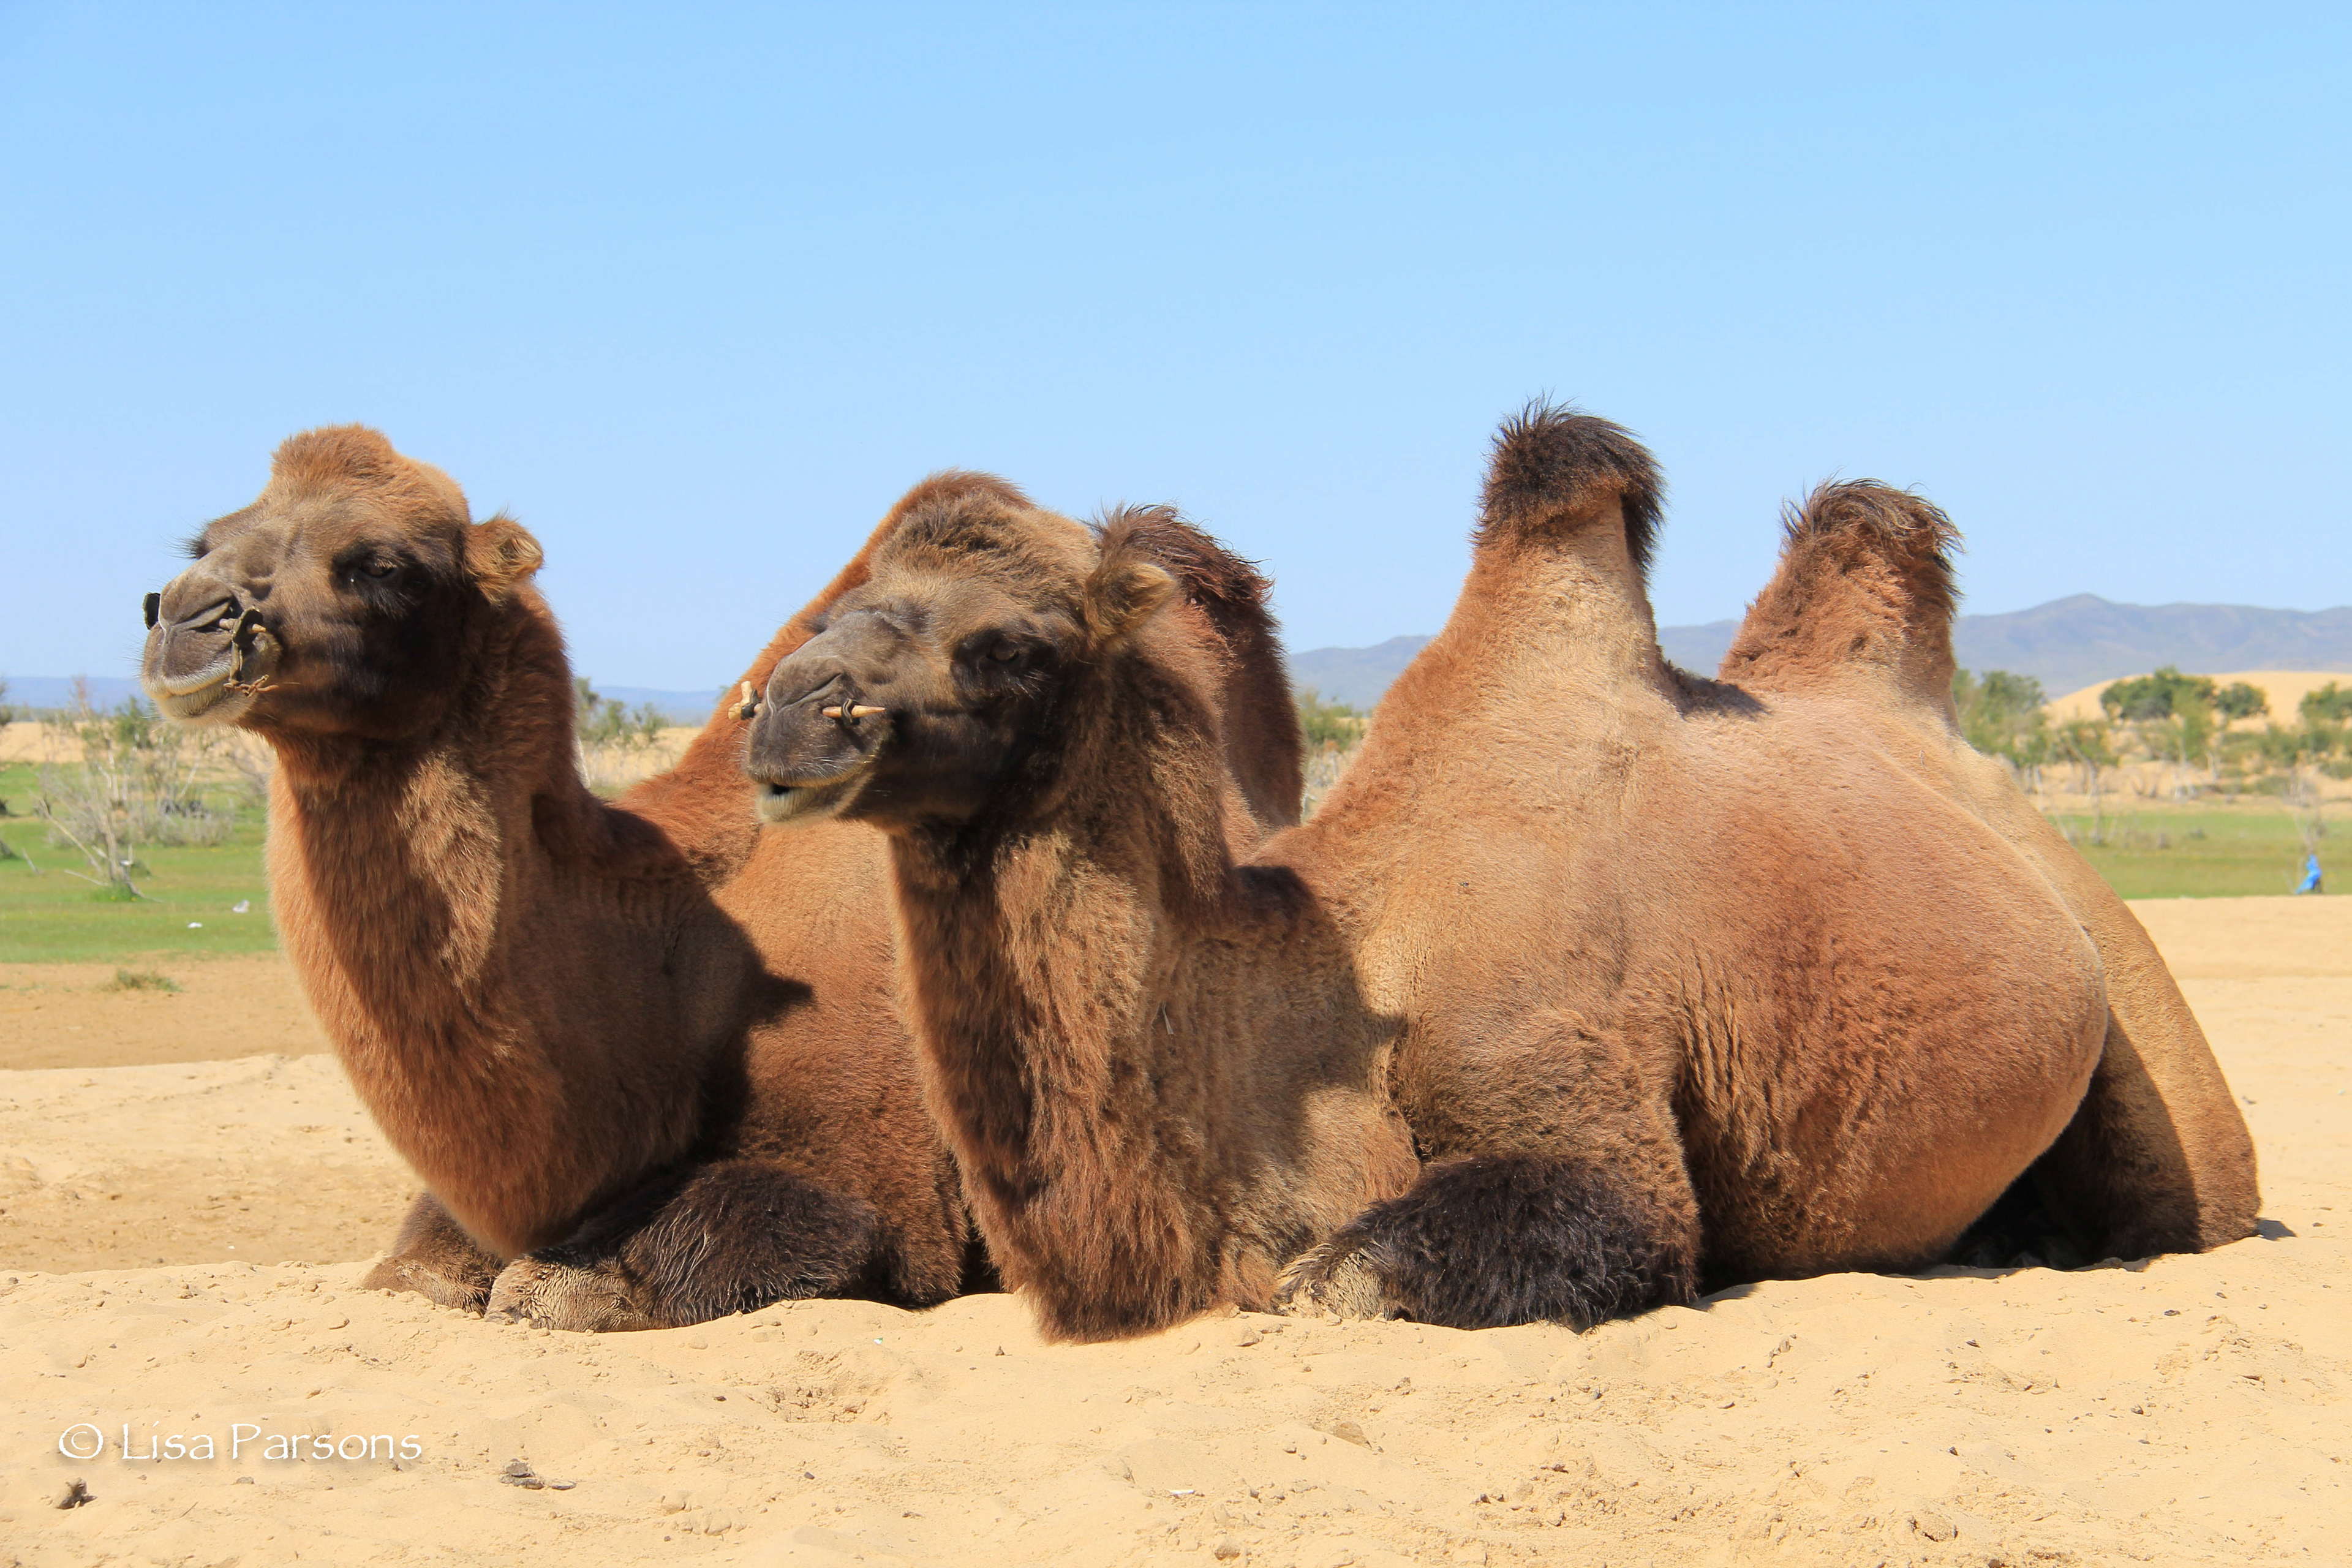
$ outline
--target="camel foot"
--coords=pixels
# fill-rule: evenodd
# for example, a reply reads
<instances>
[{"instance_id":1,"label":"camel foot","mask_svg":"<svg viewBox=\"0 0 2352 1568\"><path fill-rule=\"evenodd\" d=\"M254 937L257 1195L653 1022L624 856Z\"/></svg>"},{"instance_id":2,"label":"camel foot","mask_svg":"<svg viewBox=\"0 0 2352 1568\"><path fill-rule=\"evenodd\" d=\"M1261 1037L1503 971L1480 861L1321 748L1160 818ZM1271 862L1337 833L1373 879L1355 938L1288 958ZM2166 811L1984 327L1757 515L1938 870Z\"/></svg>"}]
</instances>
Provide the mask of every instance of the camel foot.
<instances>
[{"instance_id":1,"label":"camel foot","mask_svg":"<svg viewBox=\"0 0 2352 1568\"><path fill-rule=\"evenodd\" d=\"M589 1332L640 1331L671 1326L644 1311L633 1299L627 1279L612 1265L576 1266L562 1263L527 1254L501 1270L488 1293L486 1314L491 1321Z\"/></svg>"},{"instance_id":2,"label":"camel foot","mask_svg":"<svg viewBox=\"0 0 2352 1568\"><path fill-rule=\"evenodd\" d=\"M379 1261L362 1282L362 1289L418 1293L436 1305L458 1309L472 1313L482 1313L489 1292L488 1286L481 1281L454 1279L414 1258L388 1257Z\"/></svg>"},{"instance_id":3,"label":"camel foot","mask_svg":"<svg viewBox=\"0 0 2352 1568\"><path fill-rule=\"evenodd\" d=\"M1273 1301L1273 1310L1288 1315L1334 1315L1345 1319L1386 1320L1402 1316L1402 1306L1389 1294L1384 1279L1388 1261L1374 1245L1360 1236L1351 1238L1339 1237L1317 1247L1286 1267Z\"/></svg>"}]
</instances>

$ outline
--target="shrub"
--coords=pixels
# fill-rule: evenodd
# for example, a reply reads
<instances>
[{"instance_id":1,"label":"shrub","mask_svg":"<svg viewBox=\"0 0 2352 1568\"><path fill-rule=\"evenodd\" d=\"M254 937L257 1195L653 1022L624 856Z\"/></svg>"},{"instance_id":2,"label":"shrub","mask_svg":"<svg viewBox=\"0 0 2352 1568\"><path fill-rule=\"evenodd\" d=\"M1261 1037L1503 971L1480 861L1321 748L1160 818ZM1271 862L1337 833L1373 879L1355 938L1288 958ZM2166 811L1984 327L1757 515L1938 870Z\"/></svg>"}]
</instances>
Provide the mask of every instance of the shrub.
<instances>
[{"instance_id":1,"label":"shrub","mask_svg":"<svg viewBox=\"0 0 2352 1568\"><path fill-rule=\"evenodd\" d=\"M1346 751L1357 743L1365 731L1368 718L1361 710L1342 703L1322 701L1315 689L1306 689L1297 693L1296 703L1306 742L1310 752L1318 752L1328 744Z\"/></svg>"},{"instance_id":2,"label":"shrub","mask_svg":"<svg viewBox=\"0 0 2352 1568\"><path fill-rule=\"evenodd\" d=\"M2325 685L2305 694L2299 704L2299 712L2307 726L2316 728L2325 724L2340 725L2352 720L2352 690L2341 689L2337 681L2331 680Z\"/></svg>"},{"instance_id":3,"label":"shrub","mask_svg":"<svg viewBox=\"0 0 2352 1568\"><path fill-rule=\"evenodd\" d=\"M2226 721L2230 721L2265 715L2269 710L2266 696L2260 689L2245 682L2236 682L2217 691L2212 701L2213 709Z\"/></svg>"}]
</instances>

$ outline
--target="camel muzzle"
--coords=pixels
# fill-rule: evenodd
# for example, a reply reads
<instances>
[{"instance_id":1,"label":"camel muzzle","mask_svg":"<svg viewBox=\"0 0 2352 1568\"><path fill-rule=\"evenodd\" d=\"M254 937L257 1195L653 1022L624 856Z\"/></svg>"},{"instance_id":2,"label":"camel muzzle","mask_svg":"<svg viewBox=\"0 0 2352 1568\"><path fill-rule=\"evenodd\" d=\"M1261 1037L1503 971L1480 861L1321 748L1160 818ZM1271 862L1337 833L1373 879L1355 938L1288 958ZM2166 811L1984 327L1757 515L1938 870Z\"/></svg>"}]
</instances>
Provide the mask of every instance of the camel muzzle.
<instances>
[{"instance_id":1,"label":"camel muzzle","mask_svg":"<svg viewBox=\"0 0 2352 1568\"><path fill-rule=\"evenodd\" d=\"M142 683L161 711L179 721L230 718L224 704L240 709L267 687L281 647L268 628L261 612L218 582L191 582L184 575L163 593L146 595L142 608L148 632L142 665ZM173 615L174 603L195 605L192 611Z\"/></svg>"}]
</instances>

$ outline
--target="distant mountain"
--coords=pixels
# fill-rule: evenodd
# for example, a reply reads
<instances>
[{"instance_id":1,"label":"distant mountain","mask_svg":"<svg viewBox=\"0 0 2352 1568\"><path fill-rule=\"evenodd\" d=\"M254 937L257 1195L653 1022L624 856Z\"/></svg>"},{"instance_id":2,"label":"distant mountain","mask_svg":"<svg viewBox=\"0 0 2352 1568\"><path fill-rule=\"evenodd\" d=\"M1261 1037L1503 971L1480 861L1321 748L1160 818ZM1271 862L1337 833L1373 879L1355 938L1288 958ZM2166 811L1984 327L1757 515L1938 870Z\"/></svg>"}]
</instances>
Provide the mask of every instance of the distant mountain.
<instances>
[{"instance_id":1,"label":"distant mountain","mask_svg":"<svg viewBox=\"0 0 2352 1568\"><path fill-rule=\"evenodd\" d=\"M7 689L0 703L17 710L66 708L73 702L72 679L58 677L25 677L5 676ZM100 709L111 708L139 690L137 681L121 678L89 677L87 681L89 700Z\"/></svg>"},{"instance_id":2,"label":"distant mountain","mask_svg":"<svg viewBox=\"0 0 2352 1568\"><path fill-rule=\"evenodd\" d=\"M2176 605L2144 606L2113 603L2086 593L2011 614L1960 616L1954 629L1958 663L1972 670L2004 669L2037 678L2053 696L2171 663L2189 672L2292 669L2352 672L2352 606L2309 612L2224 605ZM1325 699L1369 708L1429 638L1400 637L1366 648L1320 648L1295 654L1290 662L1295 686L1316 689ZM1727 620L1660 629L1659 643L1668 660L1697 673L1712 675L1733 640L1738 622Z\"/></svg>"},{"instance_id":3,"label":"distant mountain","mask_svg":"<svg viewBox=\"0 0 2352 1568\"><path fill-rule=\"evenodd\" d=\"M2189 672L2285 669L2352 671L2352 605L2309 613L2244 606L2177 604L2150 607L2113 603L2086 593L2008 615L1961 617L1955 629L1956 652L1962 665L1972 669L2002 668L2037 677L2053 695L2170 664Z\"/></svg>"},{"instance_id":4,"label":"distant mountain","mask_svg":"<svg viewBox=\"0 0 2352 1568\"><path fill-rule=\"evenodd\" d=\"M1323 700L1364 709L1371 707L1393 679L1431 639L1426 637L1397 637L1366 648L1325 647L1290 655L1288 663L1294 689L1316 691Z\"/></svg>"}]
</instances>

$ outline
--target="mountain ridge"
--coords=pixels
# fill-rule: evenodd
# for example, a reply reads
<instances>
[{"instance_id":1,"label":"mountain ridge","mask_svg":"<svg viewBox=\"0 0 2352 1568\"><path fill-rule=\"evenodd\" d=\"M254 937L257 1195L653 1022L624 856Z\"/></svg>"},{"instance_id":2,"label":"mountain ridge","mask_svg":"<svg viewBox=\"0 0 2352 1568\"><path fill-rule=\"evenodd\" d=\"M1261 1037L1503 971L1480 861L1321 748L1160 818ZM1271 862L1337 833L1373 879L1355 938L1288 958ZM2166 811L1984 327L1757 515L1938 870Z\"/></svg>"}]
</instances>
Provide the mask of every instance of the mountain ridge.
<instances>
[{"instance_id":1,"label":"mountain ridge","mask_svg":"<svg viewBox=\"0 0 2352 1568\"><path fill-rule=\"evenodd\" d=\"M2311 612L2188 603L2143 607L2080 593L2014 613L1959 616L1954 626L1955 652L1960 666L1973 670L2003 669L2036 678L2053 697L2097 682L2139 674L2169 663L2188 671L2284 669L2352 671L2352 605ZM1401 636L1363 648L1322 647L1292 654L1289 665L1296 688L1316 689L1324 699L1368 709L1429 638ZM1712 675L1736 636L1738 621L1727 620L1659 629L1660 648L1671 662L1699 674Z\"/></svg>"}]
</instances>

